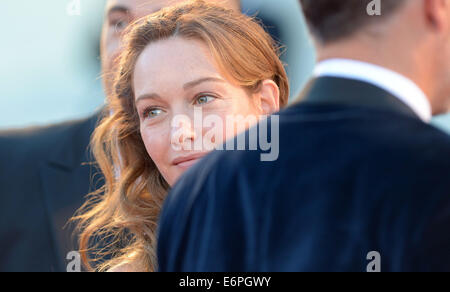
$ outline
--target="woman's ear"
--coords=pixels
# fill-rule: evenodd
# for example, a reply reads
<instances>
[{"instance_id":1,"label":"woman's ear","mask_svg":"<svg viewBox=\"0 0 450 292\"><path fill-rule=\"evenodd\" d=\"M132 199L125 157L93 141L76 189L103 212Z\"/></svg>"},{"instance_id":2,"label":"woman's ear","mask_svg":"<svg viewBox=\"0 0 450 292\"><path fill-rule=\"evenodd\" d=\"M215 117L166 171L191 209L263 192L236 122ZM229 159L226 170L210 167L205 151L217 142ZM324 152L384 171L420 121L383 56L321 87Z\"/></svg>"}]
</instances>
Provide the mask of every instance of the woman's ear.
<instances>
[{"instance_id":1,"label":"woman's ear","mask_svg":"<svg viewBox=\"0 0 450 292\"><path fill-rule=\"evenodd\" d=\"M267 79L267 80L262 81L259 91L255 95L255 100L258 108L259 108L263 115L269 115L279 111L280 109L280 91L278 85L272 80Z\"/></svg>"}]
</instances>

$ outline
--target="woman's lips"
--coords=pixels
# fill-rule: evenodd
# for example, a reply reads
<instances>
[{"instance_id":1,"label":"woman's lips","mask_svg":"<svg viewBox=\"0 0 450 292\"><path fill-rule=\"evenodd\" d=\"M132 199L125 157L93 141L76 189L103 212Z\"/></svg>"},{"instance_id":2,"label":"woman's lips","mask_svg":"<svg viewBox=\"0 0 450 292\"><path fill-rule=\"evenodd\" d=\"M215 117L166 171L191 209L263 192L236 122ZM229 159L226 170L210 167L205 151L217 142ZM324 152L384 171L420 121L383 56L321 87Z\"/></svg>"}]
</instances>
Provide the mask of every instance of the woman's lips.
<instances>
[{"instance_id":1,"label":"woman's lips","mask_svg":"<svg viewBox=\"0 0 450 292\"><path fill-rule=\"evenodd\" d=\"M197 154L193 154L185 156L181 156L173 160L173 165L178 166L182 168L188 168L192 166L196 163L202 158L208 154L206 153L195 153Z\"/></svg>"},{"instance_id":2,"label":"woman's lips","mask_svg":"<svg viewBox=\"0 0 450 292\"><path fill-rule=\"evenodd\" d=\"M201 159L193 159L195 160L191 160L187 161L177 164L178 167L185 168L189 168L198 162Z\"/></svg>"}]
</instances>

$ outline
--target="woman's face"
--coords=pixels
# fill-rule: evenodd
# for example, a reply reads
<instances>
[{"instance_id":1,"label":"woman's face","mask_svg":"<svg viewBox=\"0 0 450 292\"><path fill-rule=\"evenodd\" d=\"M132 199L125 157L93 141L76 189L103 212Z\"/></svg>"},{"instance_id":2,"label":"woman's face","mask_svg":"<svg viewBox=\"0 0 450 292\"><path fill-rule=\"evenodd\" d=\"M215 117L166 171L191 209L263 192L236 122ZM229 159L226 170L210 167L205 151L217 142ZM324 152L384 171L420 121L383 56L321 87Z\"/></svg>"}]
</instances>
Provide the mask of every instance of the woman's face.
<instances>
[{"instance_id":1,"label":"woman's face","mask_svg":"<svg viewBox=\"0 0 450 292\"><path fill-rule=\"evenodd\" d=\"M133 86L136 105L140 120L140 132L148 154L169 184L173 185L182 174L211 150L211 144L221 144L227 139L231 138L255 123L246 123L245 128L236 127L236 120L227 126L227 120L239 116L248 117L249 122L254 117L258 118L262 115L278 110L278 98L276 84L269 82L270 88L264 95L256 93L251 95L241 87L231 82L220 73L208 48L201 41L189 40L177 37L159 41L149 45L138 58L134 72Z\"/></svg>"}]
</instances>

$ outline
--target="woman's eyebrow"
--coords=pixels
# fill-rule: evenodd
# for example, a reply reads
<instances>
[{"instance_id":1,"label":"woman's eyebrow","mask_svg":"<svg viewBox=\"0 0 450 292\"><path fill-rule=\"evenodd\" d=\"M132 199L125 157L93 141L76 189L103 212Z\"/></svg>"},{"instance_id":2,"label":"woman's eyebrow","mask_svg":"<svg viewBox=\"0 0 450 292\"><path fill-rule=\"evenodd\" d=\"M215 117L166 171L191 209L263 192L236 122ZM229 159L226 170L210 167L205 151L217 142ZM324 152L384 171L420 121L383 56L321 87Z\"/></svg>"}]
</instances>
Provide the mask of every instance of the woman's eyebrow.
<instances>
[{"instance_id":1,"label":"woman's eyebrow","mask_svg":"<svg viewBox=\"0 0 450 292\"><path fill-rule=\"evenodd\" d=\"M128 14L130 11L128 7L120 5L115 5L108 9L106 15L109 16L114 13L119 13Z\"/></svg>"},{"instance_id":2,"label":"woman's eyebrow","mask_svg":"<svg viewBox=\"0 0 450 292\"><path fill-rule=\"evenodd\" d=\"M159 95L155 93L150 93L152 94L144 94L138 97L135 102L136 104L141 101L143 100L150 99L160 99L160 96Z\"/></svg>"},{"instance_id":3,"label":"woman's eyebrow","mask_svg":"<svg viewBox=\"0 0 450 292\"><path fill-rule=\"evenodd\" d=\"M207 77L205 78L201 78L187 83L182 87L186 90L190 88L194 87L204 82L220 82L225 83L226 81L222 79L214 77Z\"/></svg>"},{"instance_id":4,"label":"woman's eyebrow","mask_svg":"<svg viewBox=\"0 0 450 292\"><path fill-rule=\"evenodd\" d=\"M187 83L182 87L186 90L190 88L194 87L204 82L218 82L225 83L226 81L220 78L212 77L204 77L206 78L201 78ZM141 101L143 100L150 99L161 99L161 98L158 94L154 93L150 93L148 94L144 94L136 98L135 102L136 104Z\"/></svg>"}]
</instances>

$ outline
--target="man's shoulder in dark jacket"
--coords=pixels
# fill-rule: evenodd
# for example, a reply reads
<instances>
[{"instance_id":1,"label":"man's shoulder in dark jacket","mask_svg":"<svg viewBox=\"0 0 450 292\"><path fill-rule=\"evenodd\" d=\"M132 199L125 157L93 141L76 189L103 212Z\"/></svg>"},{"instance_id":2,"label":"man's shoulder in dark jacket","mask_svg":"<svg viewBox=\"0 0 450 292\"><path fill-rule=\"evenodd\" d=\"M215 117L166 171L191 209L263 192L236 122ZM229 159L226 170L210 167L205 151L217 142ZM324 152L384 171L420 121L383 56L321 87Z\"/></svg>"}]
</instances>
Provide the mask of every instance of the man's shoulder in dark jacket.
<instances>
[{"instance_id":1,"label":"man's shoulder in dark jacket","mask_svg":"<svg viewBox=\"0 0 450 292\"><path fill-rule=\"evenodd\" d=\"M280 113L279 124L279 158L272 162L261 162L261 151L217 151L193 168L180 181L169 196L161 218L160 251L161 270L216 271L341 271L347 270L365 271L368 253L375 250L381 254L384 271L450 269L445 265L447 257L437 258L450 244L450 238L441 236L435 227L450 223L448 194L450 183L446 177L450 170L450 136L415 118L390 112L354 106L322 106L298 104Z\"/></svg>"},{"instance_id":2,"label":"man's shoulder in dark jacket","mask_svg":"<svg viewBox=\"0 0 450 292\"><path fill-rule=\"evenodd\" d=\"M88 148L90 139L98 119L98 114L88 118L51 126L0 132L0 271L65 271L64 264L67 252L74 250L76 245L71 237L72 229L66 227L67 221L81 205L90 190L91 176L91 169L86 163L90 162L91 155Z\"/></svg>"}]
</instances>

